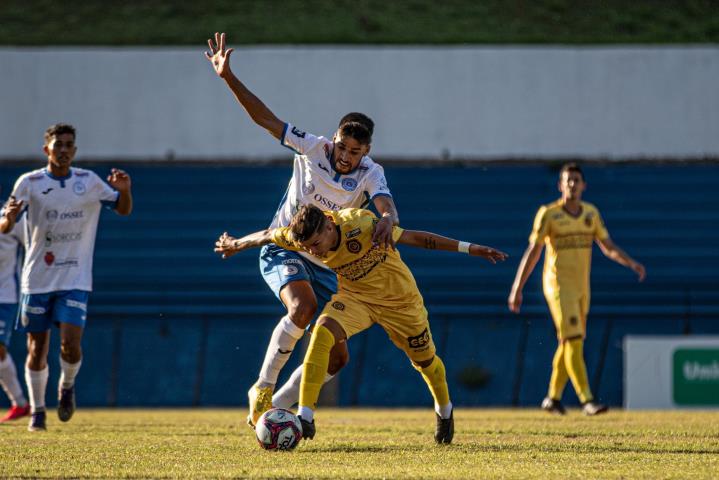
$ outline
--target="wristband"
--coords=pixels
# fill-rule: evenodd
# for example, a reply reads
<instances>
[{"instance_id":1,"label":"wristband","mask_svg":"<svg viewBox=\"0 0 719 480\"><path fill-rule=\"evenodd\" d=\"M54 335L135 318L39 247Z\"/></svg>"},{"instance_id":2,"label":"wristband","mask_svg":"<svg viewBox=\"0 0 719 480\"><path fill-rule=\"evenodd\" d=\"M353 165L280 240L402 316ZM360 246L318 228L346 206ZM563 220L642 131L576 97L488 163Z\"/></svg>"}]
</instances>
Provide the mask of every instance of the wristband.
<instances>
[{"instance_id":1,"label":"wristband","mask_svg":"<svg viewBox=\"0 0 719 480\"><path fill-rule=\"evenodd\" d=\"M459 241L457 249L458 252L469 254L469 251L471 244L470 242Z\"/></svg>"}]
</instances>

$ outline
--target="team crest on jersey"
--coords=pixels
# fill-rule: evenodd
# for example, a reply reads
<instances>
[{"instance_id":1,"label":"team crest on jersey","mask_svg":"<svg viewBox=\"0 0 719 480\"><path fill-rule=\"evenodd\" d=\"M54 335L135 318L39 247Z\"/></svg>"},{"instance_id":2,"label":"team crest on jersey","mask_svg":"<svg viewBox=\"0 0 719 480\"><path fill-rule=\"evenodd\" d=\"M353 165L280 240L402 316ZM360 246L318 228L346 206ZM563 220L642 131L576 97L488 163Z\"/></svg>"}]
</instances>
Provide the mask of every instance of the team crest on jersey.
<instances>
[{"instance_id":1,"label":"team crest on jersey","mask_svg":"<svg viewBox=\"0 0 719 480\"><path fill-rule=\"evenodd\" d=\"M354 191L357 187L357 181L353 178L344 178L341 183L343 188L348 191Z\"/></svg>"},{"instance_id":2,"label":"team crest on jersey","mask_svg":"<svg viewBox=\"0 0 719 480\"><path fill-rule=\"evenodd\" d=\"M585 217L584 222L587 227L591 227L593 222L593 214L591 213L587 213Z\"/></svg>"},{"instance_id":3,"label":"team crest on jersey","mask_svg":"<svg viewBox=\"0 0 719 480\"><path fill-rule=\"evenodd\" d=\"M314 184L310 182L311 183L303 184L302 189L302 191L304 195L308 195L312 194L315 190L315 188Z\"/></svg>"},{"instance_id":4,"label":"team crest on jersey","mask_svg":"<svg viewBox=\"0 0 719 480\"><path fill-rule=\"evenodd\" d=\"M361 251L362 247L361 243L358 240L354 239L353 240L349 240L346 244L347 249L352 253L357 253Z\"/></svg>"},{"instance_id":5,"label":"team crest on jersey","mask_svg":"<svg viewBox=\"0 0 719 480\"><path fill-rule=\"evenodd\" d=\"M59 214L57 210L51 209L46 212L46 219L50 222L56 221L59 215Z\"/></svg>"},{"instance_id":6,"label":"team crest on jersey","mask_svg":"<svg viewBox=\"0 0 719 480\"><path fill-rule=\"evenodd\" d=\"M73 192L77 195L81 196L85 194L86 192L86 187L84 183L78 181L73 184Z\"/></svg>"},{"instance_id":7,"label":"team crest on jersey","mask_svg":"<svg viewBox=\"0 0 719 480\"><path fill-rule=\"evenodd\" d=\"M337 310L342 311L345 309L345 305L342 303L338 301L336 301L332 303L332 307L336 309Z\"/></svg>"},{"instance_id":8,"label":"team crest on jersey","mask_svg":"<svg viewBox=\"0 0 719 480\"><path fill-rule=\"evenodd\" d=\"M49 266L53 264L55 260L55 258L54 254L50 251L49 251L45 253L44 259L45 263Z\"/></svg>"},{"instance_id":9,"label":"team crest on jersey","mask_svg":"<svg viewBox=\"0 0 719 480\"><path fill-rule=\"evenodd\" d=\"M361 230L359 227L345 233L346 238L349 239L360 235L361 234Z\"/></svg>"}]
</instances>

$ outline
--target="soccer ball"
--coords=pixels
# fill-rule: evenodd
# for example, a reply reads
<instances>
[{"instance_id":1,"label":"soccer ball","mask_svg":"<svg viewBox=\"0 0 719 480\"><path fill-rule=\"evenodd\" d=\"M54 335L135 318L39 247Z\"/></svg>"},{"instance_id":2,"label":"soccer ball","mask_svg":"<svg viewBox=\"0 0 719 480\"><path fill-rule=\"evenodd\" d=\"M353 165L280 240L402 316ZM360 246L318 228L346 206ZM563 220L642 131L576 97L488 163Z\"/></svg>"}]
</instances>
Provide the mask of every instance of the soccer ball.
<instances>
[{"instance_id":1,"label":"soccer ball","mask_svg":"<svg viewBox=\"0 0 719 480\"><path fill-rule=\"evenodd\" d=\"M298 444L302 437L302 428L300 420L291 412L287 410L278 408L274 408L265 412L258 420L255 430L257 439L259 444L263 449L270 450L293 450Z\"/></svg>"}]
</instances>

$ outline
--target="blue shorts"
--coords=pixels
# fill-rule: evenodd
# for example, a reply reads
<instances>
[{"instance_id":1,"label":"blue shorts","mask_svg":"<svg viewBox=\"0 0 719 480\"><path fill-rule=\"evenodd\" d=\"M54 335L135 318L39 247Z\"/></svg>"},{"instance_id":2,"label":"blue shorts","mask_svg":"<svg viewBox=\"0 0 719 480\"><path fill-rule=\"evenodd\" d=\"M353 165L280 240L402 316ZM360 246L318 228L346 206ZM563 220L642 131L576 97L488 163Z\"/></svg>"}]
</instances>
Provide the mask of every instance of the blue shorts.
<instances>
[{"instance_id":1,"label":"blue shorts","mask_svg":"<svg viewBox=\"0 0 719 480\"><path fill-rule=\"evenodd\" d=\"M315 264L303 257L299 253L283 249L274 244L267 244L261 250L259 263L261 272L265 281L278 299L280 299L280 291L288 283L292 281L305 280L309 282L314 291L318 304L317 315L321 312L325 304L337 290L337 280L336 275L333 271Z\"/></svg>"},{"instance_id":2,"label":"blue shorts","mask_svg":"<svg viewBox=\"0 0 719 480\"><path fill-rule=\"evenodd\" d=\"M84 328L86 321L89 292L80 290L65 290L39 294L21 294L21 304L16 329L25 332L40 332L49 330L53 324L57 326L61 323L71 324Z\"/></svg>"},{"instance_id":3,"label":"blue shorts","mask_svg":"<svg viewBox=\"0 0 719 480\"><path fill-rule=\"evenodd\" d=\"M0 345L9 346L12 330L17 314L17 303L9 304L2 303L0 306Z\"/></svg>"}]
</instances>

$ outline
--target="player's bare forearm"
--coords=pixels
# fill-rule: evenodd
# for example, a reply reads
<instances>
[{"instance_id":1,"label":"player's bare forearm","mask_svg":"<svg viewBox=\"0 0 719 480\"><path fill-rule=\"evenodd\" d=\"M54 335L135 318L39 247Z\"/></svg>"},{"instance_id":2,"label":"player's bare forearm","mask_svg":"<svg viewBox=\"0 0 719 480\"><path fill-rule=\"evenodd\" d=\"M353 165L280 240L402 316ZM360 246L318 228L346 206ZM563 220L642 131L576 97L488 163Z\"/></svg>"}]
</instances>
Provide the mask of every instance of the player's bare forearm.
<instances>
[{"instance_id":1,"label":"player's bare forearm","mask_svg":"<svg viewBox=\"0 0 719 480\"><path fill-rule=\"evenodd\" d=\"M243 107L254 122L261 127L266 129L272 135L277 139L281 138L285 123L278 119L270 109L256 96L231 72L223 77L223 78L237 100Z\"/></svg>"},{"instance_id":2,"label":"player's bare forearm","mask_svg":"<svg viewBox=\"0 0 719 480\"><path fill-rule=\"evenodd\" d=\"M597 242L604 255L608 258L634 271L639 276L639 281L643 281L646 275L645 267L630 256L609 238Z\"/></svg>"},{"instance_id":3,"label":"player's bare forearm","mask_svg":"<svg viewBox=\"0 0 719 480\"><path fill-rule=\"evenodd\" d=\"M3 215L0 219L0 233L5 234L9 233L13 228L15 223L14 219L10 219L6 216Z\"/></svg>"},{"instance_id":4,"label":"player's bare forearm","mask_svg":"<svg viewBox=\"0 0 719 480\"><path fill-rule=\"evenodd\" d=\"M525 251L518 267L514 282L512 287L513 291L521 291L526 283L527 280L533 271L540 257L543 246L541 244L531 243Z\"/></svg>"},{"instance_id":5,"label":"player's bare forearm","mask_svg":"<svg viewBox=\"0 0 719 480\"><path fill-rule=\"evenodd\" d=\"M272 239L273 229L267 229L244 236L238 239L225 232L220 236L216 242L214 251L222 255L222 258L227 258L239 252L247 249L260 247L265 245L271 243Z\"/></svg>"},{"instance_id":6,"label":"player's bare forearm","mask_svg":"<svg viewBox=\"0 0 719 480\"><path fill-rule=\"evenodd\" d=\"M479 256L488 260L492 263L499 261L504 261L508 256L507 254L491 247L470 243L463 242L429 232L409 230L404 230L397 243L433 250L458 251L461 243L465 243L467 248L464 252L472 256Z\"/></svg>"},{"instance_id":7,"label":"player's bare forearm","mask_svg":"<svg viewBox=\"0 0 719 480\"><path fill-rule=\"evenodd\" d=\"M130 190L120 193L115 211L120 215L125 216L129 215L132 211L133 207L133 198Z\"/></svg>"},{"instance_id":8,"label":"player's bare forearm","mask_svg":"<svg viewBox=\"0 0 719 480\"><path fill-rule=\"evenodd\" d=\"M399 220L396 208L391 197L385 196L379 196L374 199L375 205L381 217L375 227L372 238L373 243L378 245L384 249L390 248L395 249L395 243L393 239L393 226L398 225Z\"/></svg>"},{"instance_id":9,"label":"player's bare forearm","mask_svg":"<svg viewBox=\"0 0 719 480\"><path fill-rule=\"evenodd\" d=\"M0 233L7 234L14 228L17 217L23 206L24 201L17 201L14 196L11 195L8 201L2 209L2 214L0 217Z\"/></svg>"},{"instance_id":10,"label":"player's bare forearm","mask_svg":"<svg viewBox=\"0 0 719 480\"><path fill-rule=\"evenodd\" d=\"M398 226L400 223L397 209L392 198L384 195L380 195L375 197L373 201L378 212L383 219L389 217L391 221L393 226Z\"/></svg>"}]
</instances>

